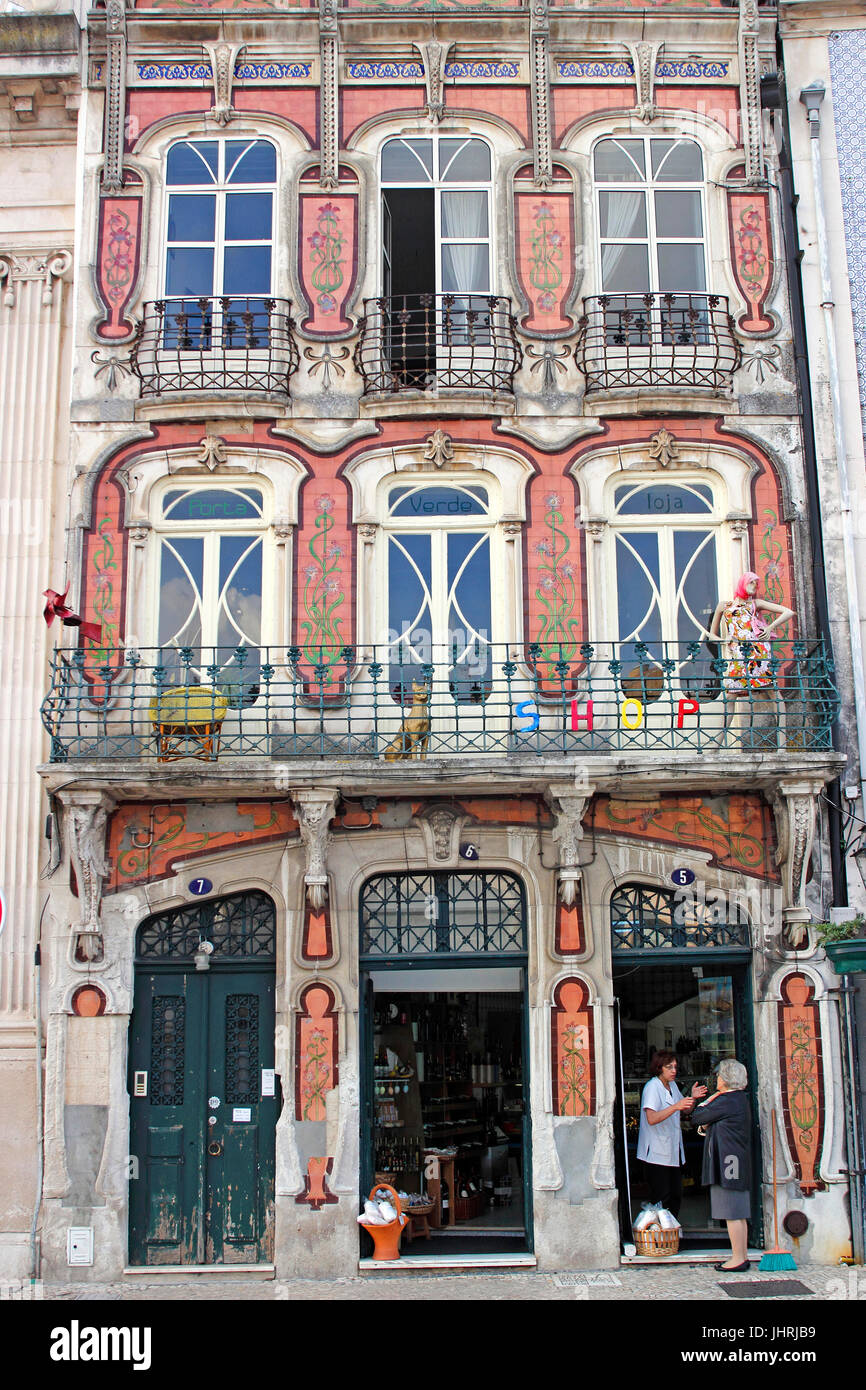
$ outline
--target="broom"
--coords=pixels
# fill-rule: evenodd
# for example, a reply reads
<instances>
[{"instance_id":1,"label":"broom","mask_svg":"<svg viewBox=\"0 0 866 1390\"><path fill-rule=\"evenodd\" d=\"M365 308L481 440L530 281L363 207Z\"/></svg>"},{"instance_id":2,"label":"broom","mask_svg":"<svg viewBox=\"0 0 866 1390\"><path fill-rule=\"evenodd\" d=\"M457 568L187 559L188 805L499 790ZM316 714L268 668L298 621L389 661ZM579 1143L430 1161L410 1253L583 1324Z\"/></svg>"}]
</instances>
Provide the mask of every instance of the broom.
<instances>
[{"instance_id":1,"label":"broom","mask_svg":"<svg viewBox=\"0 0 866 1390\"><path fill-rule=\"evenodd\" d=\"M774 1109L771 1113L772 1135L773 1195L774 1235L775 1243L774 1247L764 1252L758 1266L759 1271L797 1270L797 1266L791 1253L779 1246L777 1204L776 1177L776 1113Z\"/></svg>"}]
</instances>

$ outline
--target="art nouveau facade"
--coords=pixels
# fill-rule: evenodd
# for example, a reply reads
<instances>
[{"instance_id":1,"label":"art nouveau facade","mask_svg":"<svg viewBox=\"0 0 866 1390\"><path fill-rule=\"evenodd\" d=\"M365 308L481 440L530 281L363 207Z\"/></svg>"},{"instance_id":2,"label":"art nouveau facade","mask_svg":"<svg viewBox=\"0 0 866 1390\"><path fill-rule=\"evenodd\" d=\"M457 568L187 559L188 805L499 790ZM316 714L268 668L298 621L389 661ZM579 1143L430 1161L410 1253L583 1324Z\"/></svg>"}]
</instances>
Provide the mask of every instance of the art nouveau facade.
<instances>
[{"instance_id":1,"label":"art nouveau facade","mask_svg":"<svg viewBox=\"0 0 866 1390\"><path fill-rule=\"evenodd\" d=\"M754 1194L753 1240L767 1211L771 1112L777 1112L784 1210L805 1214L801 1249L830 1263L849 1248L835 977L809 930L833 895L821 793L844 764L830 737L837 695L815 615L809 505L772 161L762 136L758 78L775 64L775 14L702 5L609 11L516 5L438 15L370 7L200 10L109 6L90 15L80 127L66 556L75 609L100 637L65 630L48 675L41 774L54 826L41 933L47 1066L42 1245L46 1276L66 1275L69 1228L94 1237L81 1279L117 1277L126 1268L274 1265L278 1275L353 1273L359 1260L358 1196L384 1166L382 1077L432 1086L430 1024L459 997L477 1019L514 1018L503 1059L460 1074L463 1030L419 1123L419 1147L447 1147L450 1083L484 1128L521 1113L512 1155L522 1183L516 1258L547 1269L614 1266L628 1235L629 1106L650 1046L685 1045L699 1070L734 1049L753 1075L763 1169ZM793 612L752 688L739 684L731 649L708 634L715 607L753 569L766 598ZM378 1041L386 1014L416 1023L412 1059L383 1074ZM696 899L678 913L673 894L691 875Z\"/></svg>"}]
</instances>

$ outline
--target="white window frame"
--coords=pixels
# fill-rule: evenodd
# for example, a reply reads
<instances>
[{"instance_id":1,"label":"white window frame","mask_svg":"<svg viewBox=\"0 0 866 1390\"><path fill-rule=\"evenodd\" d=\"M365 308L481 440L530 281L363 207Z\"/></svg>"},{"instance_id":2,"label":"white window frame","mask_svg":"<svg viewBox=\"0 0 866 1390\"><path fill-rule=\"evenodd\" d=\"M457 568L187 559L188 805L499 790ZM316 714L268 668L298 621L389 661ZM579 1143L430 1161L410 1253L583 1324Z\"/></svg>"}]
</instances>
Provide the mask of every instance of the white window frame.
<instances>
[{"instance_id":1,"label":"white window frame","mask_svg":"<svg viewBox=\"0 0 866 1390\"><path fill-rule=\"evenodd\" d=\"M609 519L603 558L603 571L607 575L613 597L612 614L614 629L605 639L615 642L641 641L640 633L619 635L618 537L630 534L652 534L659 537L659 577L657 585L663 642L678 643L677 620L679 608L679 591L675 581L675 568L673 552L673 532L688 530L712 532L715 538L716 565L719 595L732 591L730 527L726 524L727 506L726 489L721 479L708 473L675 472L669 475L648 471L629 471L616 475L608 481L605 514ZM631 492L655 486L698 487L710 488L713 508L708 512L649 517L644 524L637 515L622 516L617 509L625 500L615 503L616 491L627 486Z\"/></svg>"},{"instance_id":2,"label":"white window frame","mask_svg":"<svg viewBox=\"0 0 866 1390\"><path fill-rule=\"evenodd\" d=\"M384 275L384 264L387 254L385 231L384 195L388 189L409 189L432 188L434 193L434 233L436 250L435 267L435 286L431 293L442 294L496 296L493 249L496 244L495 201L492 195L494 186L494 150L488 139L473 133L446 131L424 133L391 134L383 141L379 153L379 239L383 254L377 277L382 282ZM487 195L488 235L468 240L442 237L441 194L448 192L483 192ZM487 247L488 286L487 290L446 291L442 286L442 264L444 247L450 245L483 244ZM490 179L484 183L477 180L446 181L439 176L439 148L442 141L461 141L465 143L476 140L486 146L490 160ZM384 153L388 143L417 141L432 140L435 177L428 177L411 184L404 180L386 180L382 173ZM419 170L427 171L419 159Z\"/></svg>"},{"instance_id":3,"label":"white window frame","mask_svg":"<svg viewBox=\"0 0 866 1390\"><path fill-rule=\"evenodd\" d=\"M219 583L219 540L223 534L255 535L261 538L262 574L261 617L261 635L254 649L259 650L275 645L277 620L275 585L276 560L273 527L270 520L273 510L271 490L266 480L260 477L246 475L233 479L212 479L173 477L165 480L153 490L151 506L151 551L148 565L150 602L148 606L149 631L146 646L158 648L163 540L173 537L204 538L201 594L202 636L199 645L203 650L216 648L222 595ZM166 494L176 491L233 492L256 490L262 495L262 514L261 518L216 519L209 521L173 520L164 516ZM206 607L208 597L217 600L209 613Z\"/></svg>"},{"instance_id":4,"label":"white window frame","mask_svg":"<svg viewBox=\"0 0 866 1390\"><path fill-rule=\"evenodd\" d=\"M226 296L222 287L224 274L226 200L229 193L263 193L271 195L271 236L269 240L251 240L236 244L271 247L270 277L268 290L236 292L226 297L233 299L273 297L276 271L277 233L277 192L280 185L280 152L274 141L263 135L240 136L232 133L227 135L192 135L173 141L166 149L163 175L165 192L161 239L162 257L160 271L161 298L190 300L199 297L193 294L169 295L167 290L168 254L170 248L179 247L200 248L212 244L203 242L168 241L170 199L173 194L215 196L214 256L211 292L207 297L216 300ZM231 183L225 179L226 146L230 142L252 145L261 141L275 149L275 177L273 183L263 184ZM182 145L194 146L214 142L218 147L218 176L211 184L168 184L168 156L172 149Z\"/></svg>"},{"instance_id":5,"label":"white window frame","mask_svg":"<svg viewBox=\"0 0 866 1390\"><path fill-rule=\"evenodd\" d=\"M709 274L712 263L710 253L706 190L707 182L707 152L702 143L691 136L671 131L632 132L602 135L593 141L590 153L590 166L593 184L593 211L596 221L596 242L598 249L598 293L615 296L629 294L691 293L707 295L712 293ZM663 244L700 245L703 249L704 288L688 291L681 287L665 290L659 289L658 242L654 192L698 192L703 232L701 237L683 237L665 236L661 238ZM602 249L608 244L617 245L624 241L631 245L647 246L649 285L647 291L642 288L608 290L603 285ZM600 199L601 192L642 192L644 199L647 232L645 237L624 238L602 237ZM651 143L655 139L696 145L701 155L702 177L700 181L661 181L651 176L652 156ZM622 145L637 141L643 143L646 175L643 180L625 181L598 181L595 170L596 151L601 144L610 142Z\"/></svg>"}]
</instances>

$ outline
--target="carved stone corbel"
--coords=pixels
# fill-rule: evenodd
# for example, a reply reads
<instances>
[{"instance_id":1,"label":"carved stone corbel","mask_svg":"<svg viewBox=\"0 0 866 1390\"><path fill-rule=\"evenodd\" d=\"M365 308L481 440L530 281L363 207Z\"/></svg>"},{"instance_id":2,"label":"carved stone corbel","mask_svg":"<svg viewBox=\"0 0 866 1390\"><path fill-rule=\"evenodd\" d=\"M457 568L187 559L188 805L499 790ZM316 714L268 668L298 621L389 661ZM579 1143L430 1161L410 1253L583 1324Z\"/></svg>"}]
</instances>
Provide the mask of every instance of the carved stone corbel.
<instances>
[{"instance_id":1,"label":"carved stone corbel","mask_svg":"<svg viewBox=\"0 0 866 1390\"><path fill-rule=\"evenodd\" d=\"M655 117L654 94L655 72L658 55L664 46L661 42L653 43L643 41L627 44L632 60L635 74L636 92L635 114L644 122L650 122Z\"/></svg>"},{"instance_id":2,"label":"carved stone corbel","mask_svg":"<svg viewBox=\"0 0 866 1390\"><path fill-rule=\"evenodd\" d=\"M320 0L319 15L320 61L321 70L320 83L320 185L323 189L330 190L338 188L339 52L339 34L337 0Z\"/></svg>"},{"instance_id":3,"label":"carved stone corbel","mask_svg":"<svg viewBox=\"0 0 866 1390\"><path fill-rule=\"evenodd\" d=\"M16 287L26 281L42 281L41 305L49 307L54 301L55 281L62 278L71 268L73 261L72 255L68 250L60 249L55 251L16 254L11 252L0 254L0 282L3 286L3 303L9 307L14 307L16 303Z\"/></svg>"},{"instance_id":4,"label":"carved stone corbel","mask_svg":"<svg viewBox=\"0 0 866 1390\"><path fill-rule=\"evenodd\" d=\"M127 51L126 17L124 0L108 0L106 7L106 59L104 153L105 157L102 186L103 192L117 192L123 187L123 162Z\"/></svg>"},{"instance_id":5,"label":"carved stone corbel","mask_svg":"<svg viewBox=\"0 0 866 1390\"><path fill-rule=\"evenodd\" d=\"M550 114L550 88L548 51L549 27L548 0L532 0L530 15L531 85L532 128L534 155L534 186L542 189L550 187L553 181L552 164L552 148Z\"/></svg>"},{"instance_id":6,"label":"carved stone corbel","mask_svg":"<svg viewBox=\"0 0 866 1390\"><path fill-rule=\"evenodd\" d=\"M442 118L445 106L444 86L445 68L448 53L453 46L453 41L442 42L434 38L422 44L413 43L423 60L427 98L426 112L429 120L437 124Z\"/></svg>"},{"instance_id":7,"label":"carved stone corbel","mask_svg":"<svg viewBox=\"0 0 866 1390\"><path fill-rule=\"evenodd\" d=\"M330 840L330 827L340 795L339 789L331 787L291 791L292 798L306 855L306 871L304 877L308 902L313 909L320 910L324 905L328 894L327 853Z\"/></svg>"},{"instance_id":8,"label":"carved stone corbel","mask_svg":"<svg viewBox=\"0 0 866 1390\"><path fill-rule=\"evenodd\" d=\"M413 818L422 832L428 862L440 863L457 863L460 835L467 816L451 806L435 805L424 810Z\"/></svg>"},{"instance_id":9,"label":"carved stone corbel","mask_svg":"<svg viewBox=\"0 0 866 1390\"><path fill-rule=\"evenodd\" d=\"M431 464L438 469L454 463L454 454L452 438L443 430L439 427L426 439L423 457L424 463Z\"/></svg>"},{"instance_id":10,"label":"carved stone corbel","mask_svg":"<svg viewBox=\"0 0 866 1390\"><path fill-rule=\"evenodd\" d=\"M777 834L776 864L781 868L783 897L782 934L784 945L791 950L802 949L808 942L808 926L812 916L805 904L805 888L816 823L817 799L823 784L806 781L780 782L772 802Z\"/></svg>"},{"instance_id":11,"label":"carved stone corbel","mask_svg":"<svg viewBox=\"0 0 866 1390\"><path fill-rule=\"evenodd\" d=\"M743 141L746 159L746 183L761 183L765 176L762 131L762 117L760 95L760 59L759 48L760 20L757 0L740 0L739 13L738 46L740 77L740 102L743 124Z\"/></svg>"},{"instance_id":12,"label":"carved stone corbel","mask_svg":"<svg viewBox=\"0 0 866 1390\"><path fill-rule=\"evenodd\" d=\"M68 845L76 880L79 901L78 956L88 961L99 959L102 953L101 901L104 881L111 869L105 854L108 817L115 804L112 798L99 791L80 791L60 795L65 811L65 840Z\"/></svg>"},{"instance_id":13,"label":"carved stone corbel","mask_svg":"<svg viewBox=\"0 0 866 1390\"><path fill-rule=\"evenodd\" d=\"M204 47L210 59L214 86L214 105L209 114L218 125L226 125L235 114L232 104L232 97L235 67L240 54L246 45L221 42L214 44L205 44Z\"/></svg>"},{"instance_id":14,"label":"carved stone corbel","mask_svg":"<svg viewBox=\"0 0 866 1390\"><path fill-rule=\"evenodd\" d=\"M560 899L565 906L573 906L577 895L577 884L583 875L579 864L579 847L583 834L582 821L595 790L593 786L583 787L578 791L573 783L551 783L545 795L557 822L552 837L558 848L558 886Z\"/></svg>"}]
</instances>

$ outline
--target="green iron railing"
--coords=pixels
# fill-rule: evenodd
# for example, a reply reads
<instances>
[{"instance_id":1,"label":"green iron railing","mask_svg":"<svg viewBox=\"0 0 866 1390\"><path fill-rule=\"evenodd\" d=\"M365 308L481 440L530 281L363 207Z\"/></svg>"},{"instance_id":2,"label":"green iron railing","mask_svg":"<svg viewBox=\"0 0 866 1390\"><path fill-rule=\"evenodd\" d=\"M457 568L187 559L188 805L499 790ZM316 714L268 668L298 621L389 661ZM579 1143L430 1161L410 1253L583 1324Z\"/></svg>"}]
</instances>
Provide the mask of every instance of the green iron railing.
<instances>
[{"instance_id":1,"label":"green iron railing","mask_svg":"<svg viewBox=\"0 0 866 1390\"><path fill-rule=\"evenodd\" d=\"M763 753L828 751L838 702L831 664L820 641L784 641L732 647L711 642L494 645L479 639L443 647L398 646L335 649L267 648L56 649L51 658L51 686L41 708L54 763L72 759L172 761L186 757L371 758L397 762L444 756L600 754L673 751L710 754L724 750ZM743 668L750 669L753 684L744 689Z\"/></svg>"}]
</instances>

